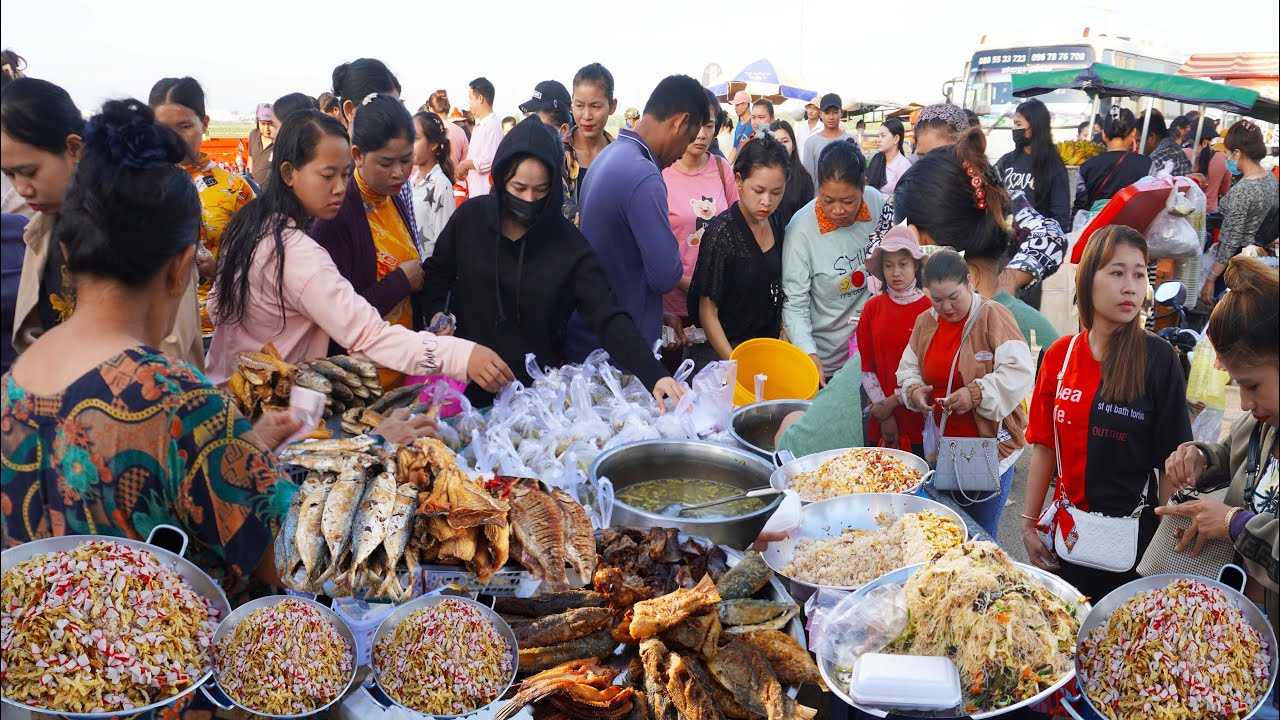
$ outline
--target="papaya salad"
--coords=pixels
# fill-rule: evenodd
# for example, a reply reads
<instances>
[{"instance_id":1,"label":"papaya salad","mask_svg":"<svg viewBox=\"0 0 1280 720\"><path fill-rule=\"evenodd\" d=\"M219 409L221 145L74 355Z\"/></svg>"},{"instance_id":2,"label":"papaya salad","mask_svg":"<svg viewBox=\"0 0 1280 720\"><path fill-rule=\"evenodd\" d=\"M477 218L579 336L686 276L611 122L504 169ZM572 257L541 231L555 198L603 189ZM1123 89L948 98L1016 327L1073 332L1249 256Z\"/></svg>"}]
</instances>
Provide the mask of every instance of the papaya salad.
<instances>
[{"instance_id":1,"label":"papaya salad","mask_svg":"<svg viewBox=\"0 0 1280 720\"><path fill-rule=\"evenodd\" d=\"M1013 563L999 547L989 542L969 542L954 548L916 572L904 585L908 615L906 630L882 652L918 656L946 656L954 662L960 674L966 713L987 712L1028 700L1055 684L1073 670L1075 641L1079 627L1076 602L1063 601Z\"/></svg>"}]
</instances>

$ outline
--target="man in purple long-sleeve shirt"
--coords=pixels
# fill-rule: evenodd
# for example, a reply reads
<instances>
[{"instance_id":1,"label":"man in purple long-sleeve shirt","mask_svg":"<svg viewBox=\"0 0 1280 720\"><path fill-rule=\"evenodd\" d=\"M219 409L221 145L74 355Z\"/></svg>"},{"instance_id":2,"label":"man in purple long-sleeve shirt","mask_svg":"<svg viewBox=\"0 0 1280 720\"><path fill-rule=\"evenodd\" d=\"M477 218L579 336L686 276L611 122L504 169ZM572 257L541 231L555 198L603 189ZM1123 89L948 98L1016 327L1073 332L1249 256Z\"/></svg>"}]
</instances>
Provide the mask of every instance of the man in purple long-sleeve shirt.
<instances>
[{"instance_id":1,"label":"man in purple long-sleeve shirt","mask_svg":"<svg viewBox=\"0 0 1280 720\"><path fill-rule=\"evenodd\" d=\"M580 196L580 228L598 256L620 305L631 315L645 340L651 344L660 339L663 320L662 296L676 287L683 273L678 248L668 218L667 190L660 171L675 162L711 116L712 108L706 91L691 77L676 74L663 79L650 96L643 115L632 130L621 130L616 141L605 148L593 163ZM601 344L593 332L575 315L570 321L566 346L567 360L579 363Z\"/></svg>"}]
</instances>

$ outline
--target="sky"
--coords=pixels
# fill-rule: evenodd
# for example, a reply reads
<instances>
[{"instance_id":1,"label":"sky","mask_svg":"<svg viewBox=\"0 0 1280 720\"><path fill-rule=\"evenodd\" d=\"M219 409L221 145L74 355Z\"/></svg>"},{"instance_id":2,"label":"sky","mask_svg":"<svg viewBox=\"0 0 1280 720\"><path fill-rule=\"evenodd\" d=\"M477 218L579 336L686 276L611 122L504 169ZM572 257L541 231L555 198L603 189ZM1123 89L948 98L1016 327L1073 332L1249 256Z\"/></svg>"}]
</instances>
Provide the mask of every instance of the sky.
<instances>
[{"instance_id":1,"label":"sky","mask_svg":"<svg viewBox=\"0 0 1280 720\"><path fill-rule=\"evenodd\" d=\"M365 55L383 60L401 80L404 100L415 110L435 88L447 88L452 100L465 108L467 81L482 74L497 86L495 109L500 115L513 114L538 81L554 77L568 86L577 67L600 61L615 75L619 108L642 107L652 87L665 75L682 72L700 79L707 64L716 63L729 75L762 56L771 59L801 87L865 99L928 103L942 101L941 84L960 75L985 34L989 46L1076 42L1085 28L1155 42L1177 56L1200 52L1277 51L1280 5L1271 0L1244 0L1231 6L1232 23L1215 19L1202 0L1163 0L1155 10L1134 16L1139 4L1106 0L975 3L935 0L883 3L846 0L728 0L716 3L675 0L628 0L605 4L493 0L394 2L319 0L205 4L156 1L7 0L0 5L0 43L28 59L28 74L62 84L86 113L109 97L145 97L160 77L192 75L204 85L210 114L216 118L298 90L314 96L328 89L333 66Z\"/></svg>"}]
</instances>

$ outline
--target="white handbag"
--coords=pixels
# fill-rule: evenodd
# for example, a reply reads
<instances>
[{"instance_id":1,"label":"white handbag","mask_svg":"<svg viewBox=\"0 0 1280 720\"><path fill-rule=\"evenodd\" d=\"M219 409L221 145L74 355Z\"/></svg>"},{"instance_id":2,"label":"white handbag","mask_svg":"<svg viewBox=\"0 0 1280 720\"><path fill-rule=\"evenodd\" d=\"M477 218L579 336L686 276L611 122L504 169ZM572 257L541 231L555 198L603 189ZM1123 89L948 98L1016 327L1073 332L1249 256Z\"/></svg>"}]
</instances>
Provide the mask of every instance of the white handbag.
<instances>
[{"instance_id":1,"label":"white handbag","mask_svg":"<svg viewBox=\"0 0 1280 720\"><path fill-rule=\"evenodd\" d=\"M1074 506L1068 498L1062 468L1057 416L1055 411L1053 422L1059 498L1049 510L1061 509L1070 516L1073 526L1064 536L1062 524L1055 520L1052 534L1054 549L1058 557L1076 565L1111 572L1127 572L1133 568L1137 560L1140 517L1145 507L1150 483L1145 483L1139 505L1129 516L1115 517L1084 511ZM1081 335L1077 334L1072 339L1057 378L1057 390L1055 400L1061 393L1062 381L1075 345Z\"/></svg>"},{"instance_id":2,"label":"white handbag","mask_svg":"<svg viewBox=\"0 0 1280 720\"><path fill-rule=\"evenodd\" d=\"M998 449L999 441L994 438L949 437L944 434L949 413L944 411L938 433L940 437L932 482L936 489L953 492L959 495L957 502L964 507L996 498L1001 490ZM960 341L961 347L969 336L985 303L980 301L971 314ZM951 394L960 351L958 349L948 376L947 397ZM973 498L970 494L990 493L986 498Z\"/></svg>"}]
</instances>

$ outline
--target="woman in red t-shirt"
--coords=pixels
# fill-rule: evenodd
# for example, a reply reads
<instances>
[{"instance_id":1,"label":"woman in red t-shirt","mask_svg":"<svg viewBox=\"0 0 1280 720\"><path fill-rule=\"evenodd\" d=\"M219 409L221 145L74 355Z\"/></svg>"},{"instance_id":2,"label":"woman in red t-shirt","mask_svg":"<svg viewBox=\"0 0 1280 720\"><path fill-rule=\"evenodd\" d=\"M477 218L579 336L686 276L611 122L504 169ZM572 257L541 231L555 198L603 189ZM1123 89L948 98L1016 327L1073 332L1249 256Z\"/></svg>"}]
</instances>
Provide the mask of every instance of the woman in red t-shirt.
<instances>
[{"instance_id":1,"label":"woman in red t-shirt","mask_svg":"<svg viewBox=\"0 0 1280 720\"><path fill-rule=\"evenodd\" d=\"M1085 248L1076 278L1080 320L1085 328L1071 348L1072 335L1060 338L1045 353L1033 398L1026 440L1033 446L1023 518L1023 541L1033 565L1055 572L1086 595L1098 599L1137 576L1134 571L1112 572L1084 567L1054 556L1035 529L1052 479L1057 477L1056 498L1064 496L1080 510L1116 517L1128 516L1142 505L1136 558L1141 558L1157 527L1153 508L1163 504L1174 489L1165 477L1156 490L1154 480L1167 457L1183 442L1191 439L1184 380L1175 353L1168 343L1144 330L1140 313L1149 283L1146 272L1148 256L1145 240L1139 232L1125 226L1108 226L1093 234ZM1066 511L1058 511L1057 522L1071 522Z\"/></svg>"},{"instance_id":2,"label":"woman in red t-shirt","mask_svg":"<svg viewBox=\"0 0 1280 720\"><path fill-rule=\"evenodd\" d=\"M857 327L857 341L863 374L862 384L871 403L867 428L869 442L907 450L923 457L923 416L906 408L897 394L897 369L908 343L917 317L932 305L919 287L918 278L923 256L916 231L908 226L894 226L866 260L866 268L883 286L883 291L866 302Z\"/></svg>"}]
</instances>

